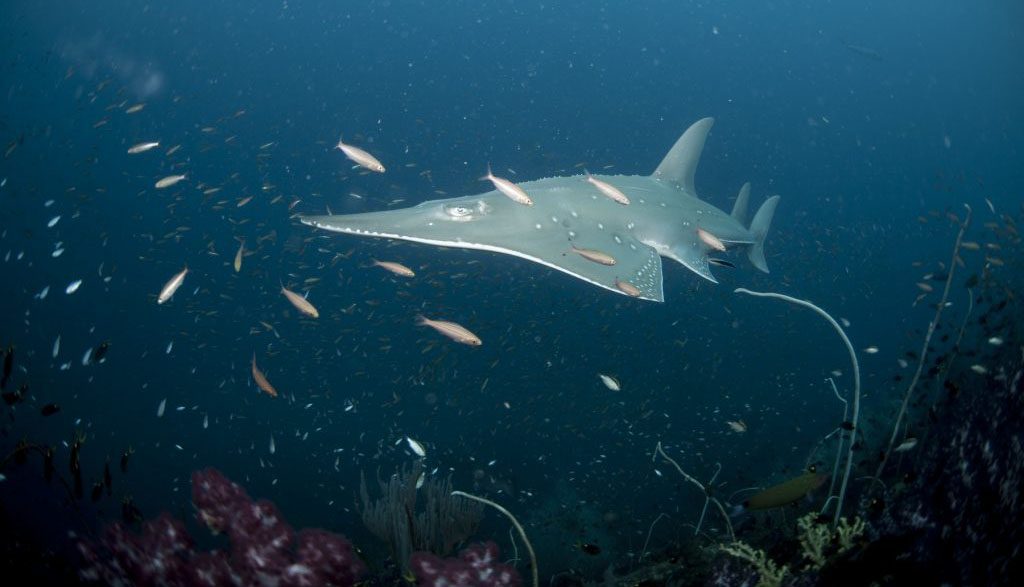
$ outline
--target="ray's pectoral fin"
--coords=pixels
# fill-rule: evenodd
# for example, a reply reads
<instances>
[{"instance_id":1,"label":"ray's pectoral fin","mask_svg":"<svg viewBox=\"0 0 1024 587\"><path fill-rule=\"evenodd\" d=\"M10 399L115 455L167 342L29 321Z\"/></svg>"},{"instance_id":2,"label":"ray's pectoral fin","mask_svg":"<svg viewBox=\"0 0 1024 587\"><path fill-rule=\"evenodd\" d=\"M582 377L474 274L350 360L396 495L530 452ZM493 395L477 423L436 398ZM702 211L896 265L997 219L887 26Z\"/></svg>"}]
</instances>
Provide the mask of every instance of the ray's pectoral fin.
<instances>
[{"instance_id":1,"label":"ray's pectoral fin","mask_svg":"<svg viewBox=\"0 0 1024 587\"><path fill-rule=\"evenodd\" d=\"M661 258L655 249L639 242L629 242L622 246L630 251L624 255L620 255L621 260L612 269L616 269L615 276L611 282L618 292L630 295L636 295L628 286L633 286L640 292L638 297L648 300L660 302L664 302L662 263Z\"/></svg>"},{"instance_id":2,"label":"ray's pectoral fin","mask_svg":"<svg viewBox=\"0 0 1024 587\"><path fill-rule=\"evenodd\" d=\"M664 302L661 259L656 250L649 246L628 237L611 238L606 234L583 236L571 241L560 235L553 234L546 237L539 234L529 234L518 240L517 251L513 253L567 273L577 278L617 293L651 301ZM601 256L606 255L615 261L613 265ZM605 261L594 260L595 256Z\"/></svg>"},{"instance_id":3,"label":"ray's pectoral fin","mask_svg":"<svg viewBox=\"0 0 1024 587\"><path fill-rule=\"evenodd\" d=\"M502 195L495 201L470 198L428 202L408 209L350 215L302 217L302 223L323 229L354 235L397 239L447 247L487 251L518 257L555 269L592 284L620 294L658 302L664 302L661 259L655 249L626 235L618 235L607 232L581 233L572 241L564 230L543 230L532 220L528 223L509 220L509 214L528 214L529 209L510 202Z\"/></svg>"},{"instance_id":4,"label":"ray's pectoral fin","mask_svg":"<svg viewBox=\"0 0 1024 587\"><path fill-rule=\"evenodd\" d=\"M664 254L680 263L695 273L708 280L714 283L718 283L716 278L711 273L706 247L696 242L692 243L689 242L685 243L678 243L667 250Z\"/></svg>"}]
</instances>

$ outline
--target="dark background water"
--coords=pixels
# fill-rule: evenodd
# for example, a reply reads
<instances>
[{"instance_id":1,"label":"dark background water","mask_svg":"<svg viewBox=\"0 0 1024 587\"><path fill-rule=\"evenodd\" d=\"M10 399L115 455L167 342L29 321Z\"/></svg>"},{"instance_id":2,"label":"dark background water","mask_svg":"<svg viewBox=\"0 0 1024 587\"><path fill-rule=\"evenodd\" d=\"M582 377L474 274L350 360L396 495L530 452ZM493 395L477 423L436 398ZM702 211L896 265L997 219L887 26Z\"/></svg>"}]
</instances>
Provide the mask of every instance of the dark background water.
<instances>
[{"instance_id":1,"label":"dark background water","mask_svg":"<svg viewBox=\"0 0 1024 587\"><path fill-rule=\"evenodd\" d=\"M83 468L92 480L129 445L135 449L129 474L115 476L117 494L131 494L144 511L189 514L189 473L212 465L280 506L291 522L346 532L371 553L381 550L352 509L360 472L385 476L413 458L402 441L407 434L428 444L428 464L469 490L482 469L482 491L503 502L528 523L548 571L579 563L576 541L600 541L617 559L639 551L650 522L662 511L672 516L651 542L677 535L698 515L702 496L649 456L660 438L691 474L707 479L721 461L727 490L770 483L800 471L816 440L835 427L841 412L824 379L838 368L840 390L850 390L849 366L843 346L824 322L806 310L731 293L738 286L792 293L849 320L855 347L880 346L878 355L861 355L867 416L884 423L865 429L878 440L905 385L890 382L903 351L917 347L931 311L923 304L910 308L922 275L947 262L956 228L944 215L969 202L981 223L992 218L984 197L999 211L1019 211L1024 88L1020 65L1022 8L1015 3L889 2L844 3L190 2L10 2L3 8L0 131L8 155L0 161L1 343L17 345L16 383L29 382L33 396L6 425L5 449L22 436L53 444L84 430ZM298 224L294 213L353 212L483 190L477 181L488 162L522 180L612 165L616 173L649 173L686 126L704 116L716 116L696 181L702 197L726 210L742 182L754 183L752 206L774 192L783 195L768 241L769 276L757 273L744 261L713 287L671 261L665 263L666 304L637 303L519 260L489 254L324 236ZM413 326L420 311L462 322L485 339L480 349L457 346ZM331 148L340 134L374 153L390 167L384 176L359 174ZM322 278L309 293L322 318L300 319L278 293L279 281L298 288L306 278ZM409 283L366 268L374 257L402 261L421 276ZM253 354L283 396L274 401L254 390L247 365ZM158 307L154 294L186 263L191 272L173 302ZM104 340L112 344L105 364L82 367L82 353ZM28 480L7 475L4 500L19 504ZM173 190L153 190L156 178L184 172L189 179ZM251 252L238 275L230 267L239 238ZM617 395L600 386L597 372L614 374L624 385ZM159 150L128 157L128 145L159 139ZM505 524L492 518L480 534L503 538ZM744 435L732 434L724 422L741 418L750 425ZM60 402L60 414L42 419L38 406ZM98 509L99 517L117 517L116 498ZM73 296L63 290L75 278L85 282ZM26 512L26 525L45 526ZM60 356L49 354L60 334Z\"/></svg>"}]
</instances>

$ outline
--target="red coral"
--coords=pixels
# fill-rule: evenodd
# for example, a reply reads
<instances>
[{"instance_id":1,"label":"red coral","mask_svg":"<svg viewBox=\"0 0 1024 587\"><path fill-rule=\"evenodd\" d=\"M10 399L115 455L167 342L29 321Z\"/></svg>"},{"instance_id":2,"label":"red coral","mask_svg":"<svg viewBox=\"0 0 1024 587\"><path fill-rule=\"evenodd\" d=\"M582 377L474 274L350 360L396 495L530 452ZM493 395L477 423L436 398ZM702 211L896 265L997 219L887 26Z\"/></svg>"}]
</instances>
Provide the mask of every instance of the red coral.
<instances>
[{"instance_id":1,"label":"red coral","mask_svg":"<svg viewBox=\"0 0 1024 587\"><path fill-rule=\"evenodd\" d=\"M366 572L365 564L354 554L351 544L343 536L316 529L304 529L296 535L273 503L265 500L253 501L243 489L213 468L193 473L193 501L197 508L199 519L213 531L226 533L231 541L230 554L220 551L198 553L182 522L165 513L154 520L144 523L140 534L133 534L121 523L112 524L97 543L79 543L78 548L86 563L80 574L84 579L108 584L129 583L141 586L232 586L242 584L275 584L283 587L328 586L351 586Z\"/></svg>"},{"instance_id":2,"label":"red coral","mask_svg":"<svg viewBox=\"0 0 1024 587\"><path fill-rule=\"evenodd\" d=\"M416 552L411 555L410 565L420 587L505 587L521 585L521 578L514 568L499 561L499 553L497 545L493 542L472 545L460 552L459 558L442 559L428 552Z\"/></svg>"}]
</instances>

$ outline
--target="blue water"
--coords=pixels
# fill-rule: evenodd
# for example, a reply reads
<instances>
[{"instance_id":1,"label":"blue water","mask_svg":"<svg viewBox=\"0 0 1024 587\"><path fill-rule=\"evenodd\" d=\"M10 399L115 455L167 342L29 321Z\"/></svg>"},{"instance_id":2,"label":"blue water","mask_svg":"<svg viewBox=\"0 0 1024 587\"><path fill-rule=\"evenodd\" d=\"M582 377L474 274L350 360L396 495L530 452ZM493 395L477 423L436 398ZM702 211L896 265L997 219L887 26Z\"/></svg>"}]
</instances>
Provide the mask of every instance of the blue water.
<instances>
[{"instance_id":1,"label":"blue water","mask_svg":"<svg viewBox=\"0 0 1024 587\"><path fill-rule=\"evenodd\" d=\"M87 486L130 445L134 450L128 475L115 475L115 496L130 494L148 516L166 510L189 517L189 472L210 465L279 505L292 524L343 531L373 557L386 551L364 528L354 507L360 471L386 476L413 457L402 440L408 435L428 444L428 467L471 490L476 469L485 472L479 489L516 512L535 535L546 572L593 564L573 546L578 542L601 542L603 565L637 556L651 521L663 511L672 517L652 534L652 545L684 536L700 511L702 496L651 454L660 439L691 474L706 480L721 462L724 491L769 484L800 472L815 442L838 424L842 410L824 381L834 370L843 393L852 386L846 350L825 323L805 309L731 293L735 287L791 293L848 320L855 348L880 347L878 354L861 354L866 421L874 415L873 442L884 436L906 384L891 381L905 350L917 349L933 309L913 303L921 276L948 262L957 227L945 217L972 205L977 229L997 211L1019 215L1024 92L1020 6L1012 3L334 2L9 2L1 20L0 179L0 343L17 347L14 383L29 382L32 396L4 423L4 453L20 438L57 445L79 430L89 435L82 454ZM649 173L687 125L705 116L717 117L696 178L701 197L727 211L743 181L753 182L752 206L773 193L783 195L766 245L772 274L716 268L717 286L666 260L664 305L630 300L522 260L481 253L324 235L299 224L296 213L360 212L477 191L488 162L520 181L612 165L616 173ZM482 336L482 348L460 347L413 325L417 312L458 320ZM359 173L332 147L340 135L372 152L389 166L384 176ZM278 292L281 283L305 291L321 311L320 320L301 319ZM374 257L399 261L417 270L417 279L405 282L368 266ZM248 374L253 353L282 396L259 394ZM191 272L171 303L156 305L156 292L186 264ZM490 516L478 535L508 546L505 521ZM111 344L105 363L82 367L81 354L104 340ZM120 499L104 498L86 517L117 519ZM8 472L6 501L20 503L22 476ZM171 190L153 190L155 180L178 172L189 178ZM153 139L162 146L145 154L126 156L128 146ZM250 252L237 275L231 268L238 238ZM619 394L600 386L599 371L623 381ZM22 526L46 534L44 522L25 512ZM43 418L38 408L59 402L61 413ZM750 426L741 436L725 424L738 418ZM84 283L72 296L63 289L76 278Z\"/></svg>"}]
</instances>

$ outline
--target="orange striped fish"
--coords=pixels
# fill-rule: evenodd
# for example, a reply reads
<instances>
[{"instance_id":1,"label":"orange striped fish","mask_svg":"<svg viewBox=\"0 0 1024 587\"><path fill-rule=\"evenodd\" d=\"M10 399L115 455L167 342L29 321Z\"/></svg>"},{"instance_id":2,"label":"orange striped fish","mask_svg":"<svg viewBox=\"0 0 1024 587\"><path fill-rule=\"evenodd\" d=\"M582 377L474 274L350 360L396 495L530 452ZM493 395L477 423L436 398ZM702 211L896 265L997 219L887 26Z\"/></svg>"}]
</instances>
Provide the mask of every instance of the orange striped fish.
<instances>
[{"instance_id":1,"label":"orange striped fish","mask_svg":"<svg viewBox=\"0 0 1024 587\"><path fill-rule=\"evenodd\" d=\"M717 251L726 251L726 246L718 237L700 228L697 229L697 234L700 240L709 247Z\"/></svg>"},{"instance_id":2,"label":"orange striped fish","mask_svg":"<svg viewBox=\"0 0 1024 587\"><path fill-rule=\"evenodd\" d=\"M282 286L281 289L284 295L292 305L302 313L313 318L318 318L319 314L317 309L304 297Z\"/></svg>"},{"instance_id":3,"label":"orange striped fish","mask_svg":"<svg viewBox=\"0 0 1024 587\"><path fill-rule=\"evenodd\" d=\"M440 333L457 342L473 346L482 346L482 340L470 331L462 326L454 322L438 320L431 320L421 315L417 317L417 324L423 326L428 326Z\"/></svg>"},{"instance_id":4,"label":"orange striped fish","mask_svg":"<svg viewBox=\"0 0 1024 587\"><path fill-rule=\"evenodd\" d=\"M263 373L257 366L254 352L252 359L252 376L254 381L261 390L272 397L276 398L279 395L277 391L267 379Z\"/></svg>"}]
</instances>

